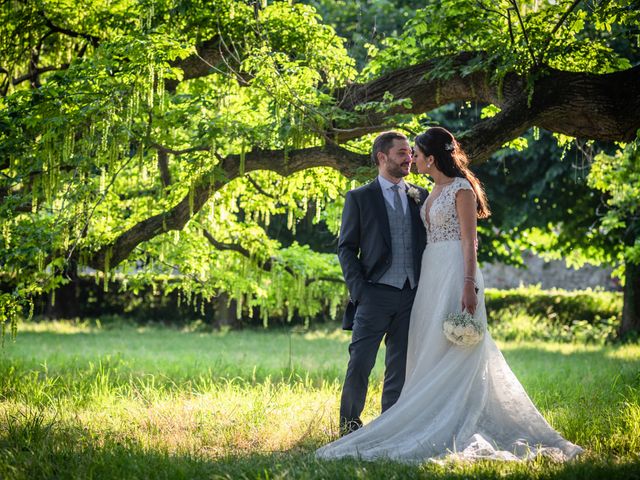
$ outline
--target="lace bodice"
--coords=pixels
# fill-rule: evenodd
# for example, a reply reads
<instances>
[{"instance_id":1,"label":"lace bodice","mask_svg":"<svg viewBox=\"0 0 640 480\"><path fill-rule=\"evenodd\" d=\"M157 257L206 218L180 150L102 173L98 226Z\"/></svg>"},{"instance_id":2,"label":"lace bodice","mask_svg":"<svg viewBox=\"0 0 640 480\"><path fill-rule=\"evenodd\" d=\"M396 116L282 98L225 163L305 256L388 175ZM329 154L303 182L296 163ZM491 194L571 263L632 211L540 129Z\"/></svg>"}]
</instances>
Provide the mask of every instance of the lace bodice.
<instances>
[{"instance_id":1,"label":"lace bodice","mask_svg":"<svg viewBox=\"0 0 640 480\"><path fill-rule=\"evenodd\" d=\"M466 179L462 178L456 177L451 184L444 186L439 195L429 203L429 198L424 203L420 213L427 232L427 243L431 243L445 241L461 239L460 225L458 219L455 200L457 191L464 189L472 189L471 185ZM427 212L427 205L429 204L429 212Z\"/></svg>"}]
</instances>

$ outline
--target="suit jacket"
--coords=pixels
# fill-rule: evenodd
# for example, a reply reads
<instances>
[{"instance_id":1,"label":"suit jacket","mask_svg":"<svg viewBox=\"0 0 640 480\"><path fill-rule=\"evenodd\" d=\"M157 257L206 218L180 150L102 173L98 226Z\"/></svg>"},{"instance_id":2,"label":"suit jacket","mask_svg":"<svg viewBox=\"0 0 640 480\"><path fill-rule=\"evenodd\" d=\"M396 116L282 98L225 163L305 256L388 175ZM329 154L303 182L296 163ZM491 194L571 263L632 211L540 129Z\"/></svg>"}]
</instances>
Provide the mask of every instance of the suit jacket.
<instances>
[{"instance_id":1,"label":"suit jacket","mask_svg":"<svg viewBox=\"0 0 640 480\"><path fill-rule=\"evenodd\" d=\"M352 329L356 309L361 297L366 283L376 283L391 265L392 260L390 227L384 198L378 178L368 184L348 192L346 196L338 245L338 256L346 283L351 297L343 318L343 329L348 330ZM411 218L415 281L419 280L422 254L426 244L426 232L418 211L429 193L423 188L408 184L420 191L420 200L417 204L411 197L407 197Z\"/></svg>"}]
</instances>

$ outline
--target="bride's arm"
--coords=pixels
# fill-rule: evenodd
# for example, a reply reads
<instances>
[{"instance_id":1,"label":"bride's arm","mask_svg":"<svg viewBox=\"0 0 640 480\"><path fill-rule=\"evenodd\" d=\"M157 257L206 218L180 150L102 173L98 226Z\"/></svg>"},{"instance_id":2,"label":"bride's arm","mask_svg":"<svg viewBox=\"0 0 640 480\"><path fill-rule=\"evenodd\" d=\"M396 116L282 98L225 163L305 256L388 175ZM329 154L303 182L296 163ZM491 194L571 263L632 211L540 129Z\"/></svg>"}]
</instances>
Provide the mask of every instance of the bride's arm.
<instances>
[{"instance_id":1,"label":"bride's arm","mask_svg":"<svg viewBox=\"0 0 640 480\"><path fill-rule=\"evenodd\" d=\"M476 250L476 235L477 219L476 198L473 190L459 190L456 194L456 208L460 224L461 240L464 262L464 284L462 298L462 308L467 310L469 313L474 314L478 302L477 298L475 278L477 261Z\"/></svg>"}]
</instances>

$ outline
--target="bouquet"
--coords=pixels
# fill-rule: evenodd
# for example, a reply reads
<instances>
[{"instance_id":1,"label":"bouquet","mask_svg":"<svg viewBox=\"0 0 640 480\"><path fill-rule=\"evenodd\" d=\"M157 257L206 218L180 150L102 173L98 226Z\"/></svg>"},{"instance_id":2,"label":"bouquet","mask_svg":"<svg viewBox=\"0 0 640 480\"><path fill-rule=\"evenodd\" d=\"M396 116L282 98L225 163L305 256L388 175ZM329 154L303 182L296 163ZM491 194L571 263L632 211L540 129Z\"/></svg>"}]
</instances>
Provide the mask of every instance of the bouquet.
<instances>
[{"instance_id":1,"label":"bouquet","mask_svg":"<svg viewBox=\"0 0 640 480\"><path fill-rule=\"evenodd\" d=\"M446 338L454 344L462 346L471 346L477 344L483 338L484 332L484 326L468 312L464 311L460 313L452 313L448 314L443 323L443 331Z\"/></svg>"}]
</instances>

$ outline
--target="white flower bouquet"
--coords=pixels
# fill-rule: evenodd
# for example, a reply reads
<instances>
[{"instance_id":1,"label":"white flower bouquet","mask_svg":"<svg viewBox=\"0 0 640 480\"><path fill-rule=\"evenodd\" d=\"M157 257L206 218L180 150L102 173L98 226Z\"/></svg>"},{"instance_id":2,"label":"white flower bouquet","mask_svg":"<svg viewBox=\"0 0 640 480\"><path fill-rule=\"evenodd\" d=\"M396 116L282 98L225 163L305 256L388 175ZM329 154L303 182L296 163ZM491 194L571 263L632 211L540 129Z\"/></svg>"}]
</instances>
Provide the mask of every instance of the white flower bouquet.
<instances>
[{"instance_id":1,"label":"white flower bouquet","mask_svg":"<svg viewBox=\"0 0 640 480\"><path fill-rule=\"evenodd\" d=\"M477 344L483 338L484 332L484 326L468 312L464 311L460 313L452 313L448 314L443 323L443 331L446 338L453 343L460 346L471 346Z\"/></svg>"}]
</instances>

